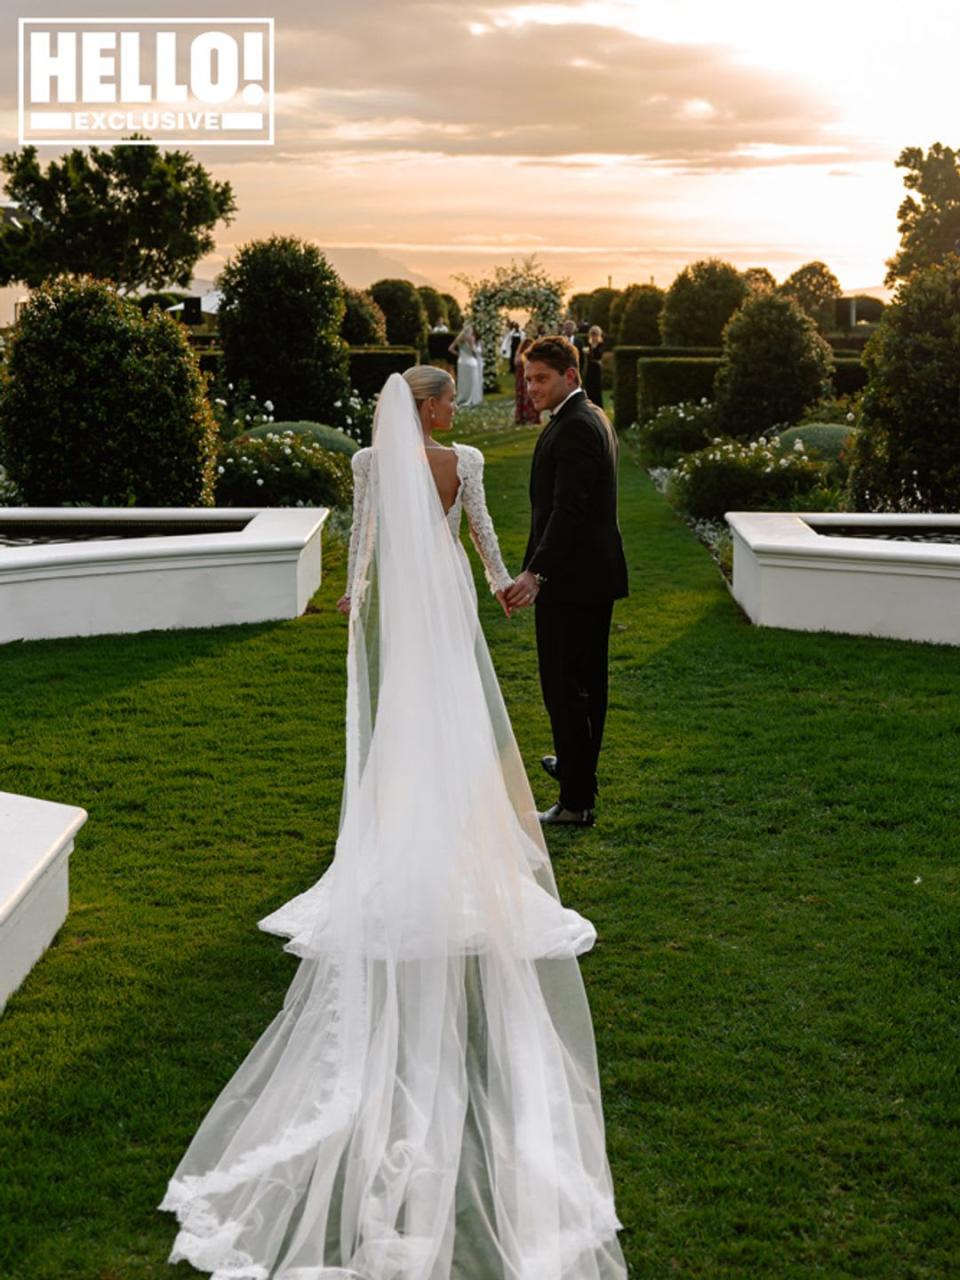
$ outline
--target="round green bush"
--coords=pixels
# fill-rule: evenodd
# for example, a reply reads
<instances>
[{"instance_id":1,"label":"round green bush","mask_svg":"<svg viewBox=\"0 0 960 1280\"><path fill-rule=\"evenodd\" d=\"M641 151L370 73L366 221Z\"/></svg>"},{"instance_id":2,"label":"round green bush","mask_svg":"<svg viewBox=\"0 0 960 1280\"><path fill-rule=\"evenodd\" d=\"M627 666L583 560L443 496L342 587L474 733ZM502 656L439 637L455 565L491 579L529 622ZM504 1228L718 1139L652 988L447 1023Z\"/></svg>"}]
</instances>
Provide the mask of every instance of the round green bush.
<instances>
[{"instance_id":1,"label":"round green bush","mask_svg":"<svg viewBox=\"0 0 960 1280\"><path fill-rule=\"evenodd\" d=\"M669 500L693 518L720 520L727 511L789 508L792 498L813 488L820 478L821 468L798 449L785 450L764 438L748 443L729 438L715 437L706 448L683 457L671 475L668 490Z\"/></svg>"},{"instance_id":2,"label":"round green bush","mask_svg":"<svg viewBox=\"0 0 960 1280\"><path fill-rule=\"evenodd\" d=\"M678 274L667 291L660 314L659 321L663 344L681 346L719 345L724 326L746 297L747 286L741 274L732 264L716 259L708 259L691 264Z\"/></svg>"},{"instance_id":3,"label":"round green bush","mask_svg":"<svg viewBox=\"0 0 960 1280\"><path fill-rule=\"evenodd\" d=\"M632 345L657 345L660 341L659 318L663 305L665 294L663 290L652 284L628 286L621 297L622 301L618 311L618 327L613 339L618 343Z\"/></svg>"},{"instance_id":4,"label":"round green bush","mask_svg":"<svg viewBox=\"0 0 960 1280\"><path fill-rule=\"evenodd\" d=\"M960 261L958 255L950 253L943 263L918 270L900 289L886 309L862 356L869 377L861 404L861 422L853 452L850 481L851 494L858 507L873 509L924 509L935 513L960 510Z\"/></svg>"},{"instance_id":5,"label":"round green bush","mask_svg":"<svg viewBox=\"0 0 960 1280\"><path fill-rule=\"evenodd\" d=\"M371 286L369 292L386 317L387 337L388 344L412 346L419 350L426 348L429 327L426 311L420 294L410 281L402 279L383 279Z\"/></svg>"},{"instance_id":6,"label":"round green bush","mask_svg":"<svg viewBox=\"0 0 960 1280\"><path fill-rule=\"evenodd\" d=\"M819 334L814 320L792 299L777 293L762 292L751 295L731 318L724 331L722 356L714 383L720 433L741 439L755 438L778 424L795 424L805 408L830 392L833 361L831 347Z\"/></svg>"},{"instance_id":7,"label":"round green bush","mask_svg":"<svg viewBox=\"0 0 960 1280\"><path fill-rule=\"evenodd\" d=\"M780 433L779 438L781 448L785 450L793 449L797 440L801 441L808 456L828 461L837 461L849 444L854 433L853 426L830 423L808 423L803 425L790 428Z\"/></svg>"},{"instance_id":8,"label":"round green bush","mask_svg":"<svg viewBox=\"0 0 960 1280\"><path fill-rule=\"evenodd\" d=\"M333 452L352 454L360 447L358 443L339 429L320 423L302 421L296 422L263 423L244 433L253 438L264 438L271 435L282 435L286 433L307 438Z\"/></svg>"},{"instance_id":9,"label":"round green bush","mask_svg":"<svg viewBox=\"0 0 960 1280\"><path fill-rule=\"evenodd\" d=\"M341 338L351 346L380 345L386 343L386 320L383 312L368 292L345 287L344 292L345 313L341 326Z\"/></svg>"},{"instance_id":10,"label":"round green bush","mask_svg":"<svg viewBox=\"0 0 960 1280\"><path fill-rule=\"evenodd\" d=\"M341 281L318 248L294 236L276 236L248 243L227 263L216 282L224 294L217 314L223 349L224 378L238 385L244 381L260 401L272 400L277 416L290 420L323 420L341 426L342 412L334 408L338 399L343 404L349 395L348 348L339 335L345 309Z\"/></svg>"},{"instance_id":11,"label":"round green bush","mask_svg":"<svg viewBox=\"0 0 960 1280\"><path fill-rule=\"evenodd\" d=\"M352 499L352 469L349 455L324 448L303 435L272 433L261 439L244 435L221 444L217 468L216 501L218 506L348 506Z\"/></svg>"},{"instance_id":12,"label":"round green bush","mask_svg":"<svg viewBox=\"0 0 960 1280\"><path fill-rule=\"evenodd\" d=\"M190 506L212 503L217 428L205 396L205 382L182 325L155 307L145 317L136 303L121 298L110 283L87 276L60 276L34 290L18 317L0 384L0 449L9 477L28 505L115 505Z\"/></svg>"}]
</instances>

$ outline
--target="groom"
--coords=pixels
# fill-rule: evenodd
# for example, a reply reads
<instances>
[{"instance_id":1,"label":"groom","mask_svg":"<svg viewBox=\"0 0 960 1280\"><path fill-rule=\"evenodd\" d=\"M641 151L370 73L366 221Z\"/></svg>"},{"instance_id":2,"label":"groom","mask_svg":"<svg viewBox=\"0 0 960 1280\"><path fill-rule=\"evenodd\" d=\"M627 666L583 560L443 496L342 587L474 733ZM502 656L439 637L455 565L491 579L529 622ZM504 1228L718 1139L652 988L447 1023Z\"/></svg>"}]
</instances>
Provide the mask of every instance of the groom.
<instances>
[{"instance_id":1,"label":"groom","mask_svg":"<svg viewBox=\"0 0 960 1280\"><path fill-rule=\"evenodd\" d=\"M535 627L542 694L552 727L556 755L542 757L543 768L560 783L559 801L539 817L544 825L592 826L597 783L596 772L607 706L607 656L613 601L628 595L627 572L617 515L619 442L603 410L589 401L581 386L577 348L565 337L545 337L533 343L522 357L527 390L536 409L553 411L534 448L530 482L531 530L521 572L506 593L506 603L513 609L535 603Z\"/></svg>"}]
</instances>

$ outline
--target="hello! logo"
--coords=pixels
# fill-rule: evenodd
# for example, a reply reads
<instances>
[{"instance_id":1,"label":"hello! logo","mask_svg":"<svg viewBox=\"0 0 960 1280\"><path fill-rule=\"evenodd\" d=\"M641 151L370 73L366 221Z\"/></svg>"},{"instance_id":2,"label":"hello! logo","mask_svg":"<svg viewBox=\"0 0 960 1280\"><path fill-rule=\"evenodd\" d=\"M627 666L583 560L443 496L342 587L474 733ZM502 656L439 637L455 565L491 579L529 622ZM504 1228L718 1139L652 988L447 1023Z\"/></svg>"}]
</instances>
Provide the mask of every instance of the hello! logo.
<instances>
[{"instance_id":1,"label":"hello! logo","mask_svg":"<svg viewBox=\"0 0 960 1280\"><path fill-rule=\"evenodd\" d=\"M89 145L124 141L131 144L271 145L274 140L274 20L270 18L108 18L60 18L19 20L19 145ZM131 140L132 132L147 136Z\"/></svg>"}]
</instances>

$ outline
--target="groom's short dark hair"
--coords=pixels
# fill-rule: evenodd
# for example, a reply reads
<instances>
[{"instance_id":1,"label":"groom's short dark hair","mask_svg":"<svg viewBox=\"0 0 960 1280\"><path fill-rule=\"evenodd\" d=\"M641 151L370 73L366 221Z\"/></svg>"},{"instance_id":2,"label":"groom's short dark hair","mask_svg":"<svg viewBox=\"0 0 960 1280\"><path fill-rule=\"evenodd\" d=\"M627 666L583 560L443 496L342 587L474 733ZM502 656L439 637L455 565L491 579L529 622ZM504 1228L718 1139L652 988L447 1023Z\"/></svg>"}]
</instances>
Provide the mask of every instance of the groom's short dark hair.
<instances>
[{"instance_id":1,"label":"groom's short dark hair","mask_svg":"<svg viewBox=\"0 0 960 1280\"><path fill-rule=\"evenodd\" d=\"M580 366L579 353L575 345L568 339L559 335L540 338L533 342L523 355L523 362L538 361L546 364L557 372L563 373L569 368L574 368L579 376Z\"/></svg>"}]
</instances>

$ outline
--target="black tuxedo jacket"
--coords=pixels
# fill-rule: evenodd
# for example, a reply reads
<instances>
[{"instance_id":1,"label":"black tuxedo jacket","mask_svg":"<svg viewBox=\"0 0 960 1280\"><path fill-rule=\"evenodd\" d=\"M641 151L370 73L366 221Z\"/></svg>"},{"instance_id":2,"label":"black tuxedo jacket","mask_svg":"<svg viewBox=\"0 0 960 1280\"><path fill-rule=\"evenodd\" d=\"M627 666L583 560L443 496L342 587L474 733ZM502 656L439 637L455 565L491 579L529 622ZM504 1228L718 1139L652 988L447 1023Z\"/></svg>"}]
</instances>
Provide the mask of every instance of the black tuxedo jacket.
<instances>
[{"instance_id":1,"label":"black tuxedo jacket","mask_svg":"<svg viewBox=\"0 0 960 1280\"><path fill-rule=\"evenodd\" d=\"M533 454L530 483L531 529L522 567L545 577L538 598L544 602L603 602L628 595L627 570L618 520L618 479L619 443L615 433L581 389L567 400L541 432Z\"/></svg>"}]
</instances>

